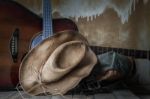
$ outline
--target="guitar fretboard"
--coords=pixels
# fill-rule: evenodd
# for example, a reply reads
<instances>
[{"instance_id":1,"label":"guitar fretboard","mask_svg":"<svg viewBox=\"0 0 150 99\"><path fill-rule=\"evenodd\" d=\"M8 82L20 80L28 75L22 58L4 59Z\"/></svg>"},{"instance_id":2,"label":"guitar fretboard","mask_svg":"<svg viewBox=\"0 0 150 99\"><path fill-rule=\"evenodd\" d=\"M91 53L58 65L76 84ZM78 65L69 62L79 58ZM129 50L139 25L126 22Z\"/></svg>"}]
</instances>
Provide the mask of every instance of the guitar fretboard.
<instances>
[{"instance_id":1,"label":"guitar fretboard","mask_svg":"<svg viewBox=\"0 0 150 99\"><path fill-rule=\"evenodd\" d=\"M150 51L141 50L131 49L116 48L105 47L95 46L91 46L91 49L97 54L101 54L109 51L113 51L124 55L129 56L136 58L141 58L150 59Z\"/></svg>"},{"instance_id":2,"label":"guitar fretboard","mask_svg":"<svg viewBox=\"0 0 150 99\"><path fill-rule=\"evenodd\" d=\"M52 8L51 10L51 4L50 0L43 0L43 35L42 33L43 39L44 39L53 35L52 22L52 17L51 12Z\"/></svg>"}]
</instances>

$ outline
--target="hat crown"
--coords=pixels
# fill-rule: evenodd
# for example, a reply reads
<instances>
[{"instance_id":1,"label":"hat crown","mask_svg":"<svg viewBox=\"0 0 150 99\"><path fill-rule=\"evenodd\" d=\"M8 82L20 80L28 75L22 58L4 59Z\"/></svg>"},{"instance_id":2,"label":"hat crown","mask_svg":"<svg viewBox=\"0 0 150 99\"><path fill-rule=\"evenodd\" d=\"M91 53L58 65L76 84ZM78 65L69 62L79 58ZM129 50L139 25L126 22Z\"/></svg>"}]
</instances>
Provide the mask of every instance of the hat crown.
<instances>
[{"instance_id":1,"label":"hat crown","mask_svg":"<svg viewBox=\"0 0 150 99\"><path fill-rule=\"evenodd\" d=\"M71 41L66 43L65 43L61 45L57 48L55 50L51 55L43 67L42 70L41 74L42 82L46 83L58 80L59 79L69 72L79 64L83 59L85 55L86 50L86 46L83 42L79 41ZM48 76L50 75L51 77Z\"/></svg>"}]
</instances>

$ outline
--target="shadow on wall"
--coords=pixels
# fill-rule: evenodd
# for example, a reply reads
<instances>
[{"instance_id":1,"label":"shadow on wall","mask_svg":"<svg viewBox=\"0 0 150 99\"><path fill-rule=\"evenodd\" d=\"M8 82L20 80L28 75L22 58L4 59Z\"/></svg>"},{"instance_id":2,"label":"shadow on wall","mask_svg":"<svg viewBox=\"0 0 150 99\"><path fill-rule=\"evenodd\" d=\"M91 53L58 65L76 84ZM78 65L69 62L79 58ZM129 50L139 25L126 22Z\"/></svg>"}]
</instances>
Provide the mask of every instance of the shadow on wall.
<instances>
[{"instance_id":1,"label":"shadow on wall","mask_svg":"<svg viewBox=\"0 0 150 99\"><path fill-rule=\"evenodd\" d=\"M114 47L128 48L143 49L150 49L150 43L149 45L150 39L150 27L150 21L149 16L150 18L150 11L149 13L150 7L150 1L146 0L122 0L124 1L116 0L52 0L53 2L53 11L56 15L54 16L58 17L58 16L70 18L74 20L78 26L80 33L84 35L89 41L91 45L96 45ZM16 0L33 11L39 15L41 15L42 11L41 9L42 7L41 0Z\"/></svg>"}]
</instances>

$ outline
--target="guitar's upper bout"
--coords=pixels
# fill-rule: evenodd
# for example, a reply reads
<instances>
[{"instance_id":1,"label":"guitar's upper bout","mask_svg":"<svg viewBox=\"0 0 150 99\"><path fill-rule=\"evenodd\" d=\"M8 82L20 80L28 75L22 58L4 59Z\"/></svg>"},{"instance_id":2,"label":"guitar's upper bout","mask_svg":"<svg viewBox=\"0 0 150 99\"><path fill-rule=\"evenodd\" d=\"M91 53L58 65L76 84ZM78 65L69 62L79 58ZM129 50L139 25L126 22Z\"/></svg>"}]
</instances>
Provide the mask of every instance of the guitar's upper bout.
<instances>
[{"instance_id":1,"label":"guitar's upper bout","mask_svg":"<svg viewBox=\"0 0 150 99\"><path fill-rule=\"evenodd\" d=\"M65 30L70 31L78 31L77 25L75 24L76 23L71 20L66 18L56 18L58 19L53 19L53 27L54 33L60 32L63 31L67 31Z\"/></svg>"}]
</instances>

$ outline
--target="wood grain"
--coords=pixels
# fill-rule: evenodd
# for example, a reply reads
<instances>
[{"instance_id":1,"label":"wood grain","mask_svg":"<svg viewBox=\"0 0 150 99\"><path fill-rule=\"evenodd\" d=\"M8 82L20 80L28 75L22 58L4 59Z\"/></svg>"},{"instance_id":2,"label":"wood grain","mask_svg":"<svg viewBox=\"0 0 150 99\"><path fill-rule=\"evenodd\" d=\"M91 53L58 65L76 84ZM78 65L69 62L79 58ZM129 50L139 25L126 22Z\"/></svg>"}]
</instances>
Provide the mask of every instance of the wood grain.
<instances>
[{"instance_id":1,"label":"wood grain","mask_svg":"<svg viewBox=\"0 0 150 99\"><path fill-rule=\"evenodd\" d=\"M14 88L18 82L18 77L19 67L22 59L29 50L30 44L32 40L32 38L39 34L42 30L42 19L38 16L34 14L22 6L12 1L8 0L0 0L0 71L6 70L8 72L1 72L0 78L1 78L0 86L0 90L3 89L8 89L13 87ZM74 31L78 31L77 27L74 23L74 22L68 19L53 19L53 27L54 33L61 31L68 30ZM17 27L19 30L19 49L18 54L19 52L17 63L12 62L12 58L10 52L10 41L12 34L15 30Z\"/></svg>"}]
</instances>

